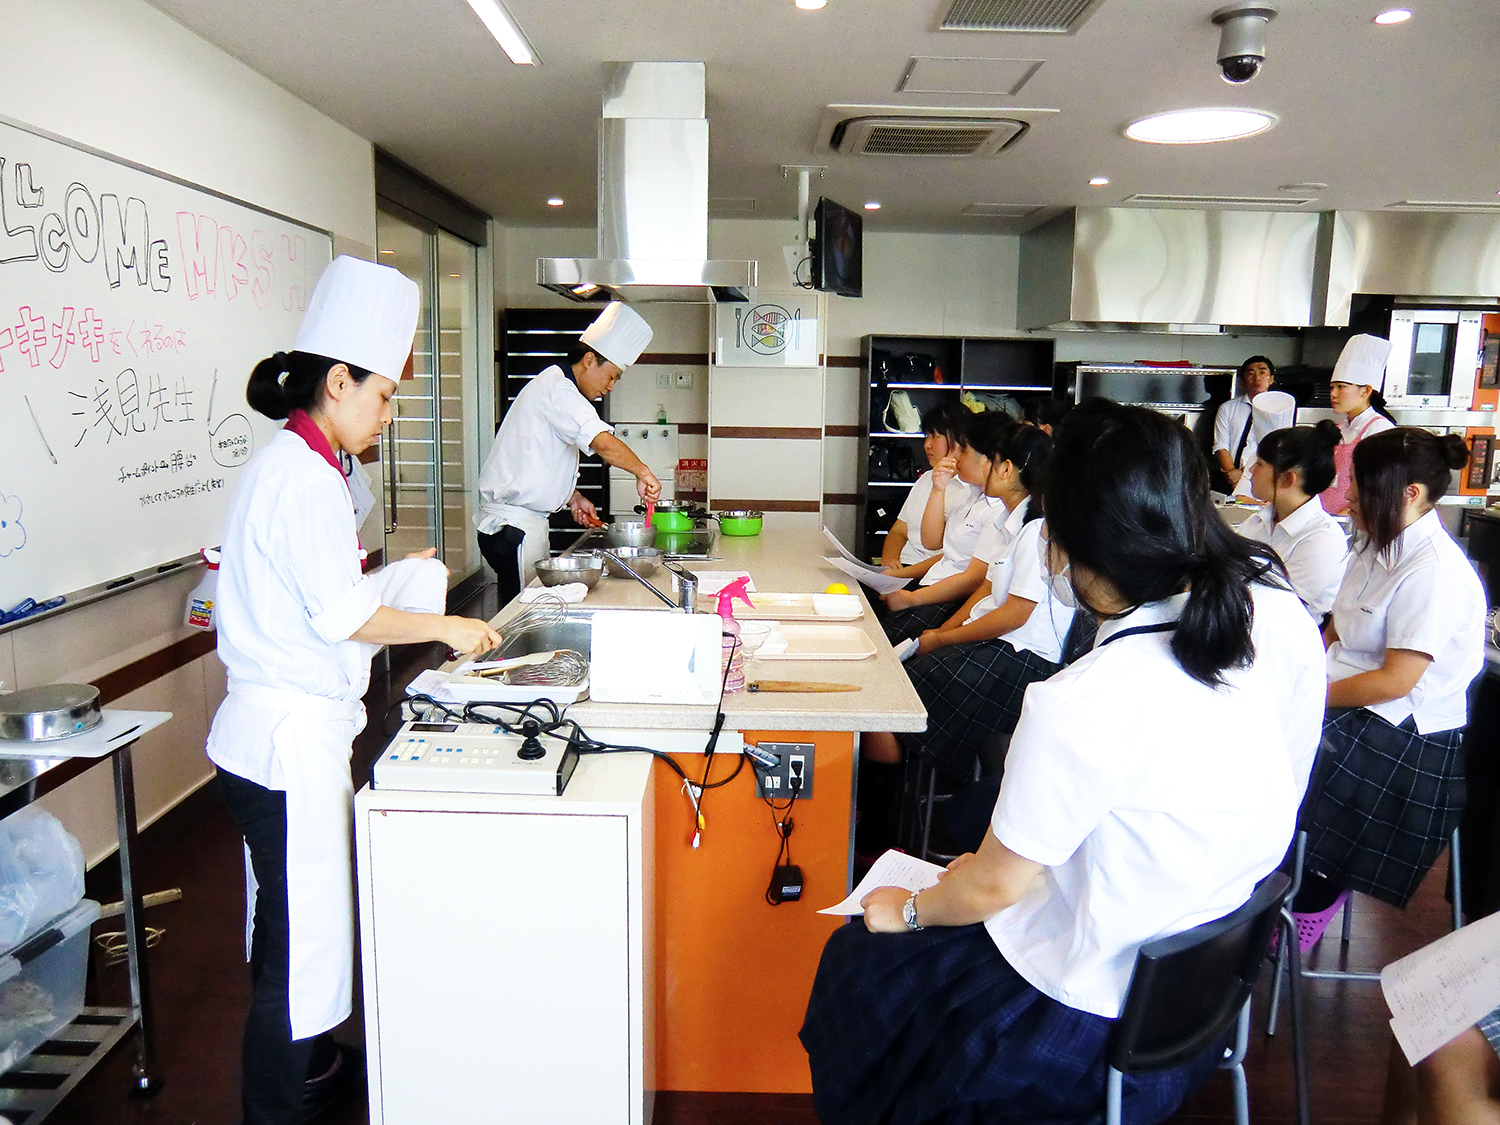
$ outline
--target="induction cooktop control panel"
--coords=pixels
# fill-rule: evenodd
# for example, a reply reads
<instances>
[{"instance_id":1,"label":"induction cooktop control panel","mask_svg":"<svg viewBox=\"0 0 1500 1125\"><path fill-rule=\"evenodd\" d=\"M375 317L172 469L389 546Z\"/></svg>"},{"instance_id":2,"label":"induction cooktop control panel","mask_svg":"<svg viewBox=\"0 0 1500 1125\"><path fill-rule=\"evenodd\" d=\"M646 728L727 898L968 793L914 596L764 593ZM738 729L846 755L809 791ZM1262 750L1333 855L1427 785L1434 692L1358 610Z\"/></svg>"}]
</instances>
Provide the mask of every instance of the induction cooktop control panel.
<instances>
[{"instance_id":1,"label":"induction cooktop control panel","mask_svg":"<svg viewBox=\"0 0 1500 1125\"><path fill-rule=\"evenodd\" d=\"M531 795L561 795L578 761L577 751L564 740L543 733L531 741L491 724L463 723L407 722L396 734L374 765L372 785L375 789L417 791L468 792Z\"/></svg>"}]
</instances>

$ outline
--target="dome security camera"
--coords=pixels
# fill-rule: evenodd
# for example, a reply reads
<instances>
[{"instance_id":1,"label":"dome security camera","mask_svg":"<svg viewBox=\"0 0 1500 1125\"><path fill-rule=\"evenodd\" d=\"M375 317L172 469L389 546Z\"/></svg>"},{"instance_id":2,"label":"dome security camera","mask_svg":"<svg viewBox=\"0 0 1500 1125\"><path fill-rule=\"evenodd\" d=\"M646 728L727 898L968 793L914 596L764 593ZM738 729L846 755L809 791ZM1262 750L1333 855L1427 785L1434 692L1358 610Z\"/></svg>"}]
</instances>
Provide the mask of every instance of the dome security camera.
<instances>
[{"instance_id":1,"label":"dome security camera","mask_svg":"<svg viewBox=\"0 0 1500 1125\"><path fill-rule=\"evenodd\" d=\"M1212 22L1221 29L1217 59L1224 81L1236 85L1246 83L1258 75L1265 61L1266 49L1266 26L1277 14L1277 8L1263 4L1248 4L1240 3L1218 9L1211 16Z\"/></svg>"}]
</instances>

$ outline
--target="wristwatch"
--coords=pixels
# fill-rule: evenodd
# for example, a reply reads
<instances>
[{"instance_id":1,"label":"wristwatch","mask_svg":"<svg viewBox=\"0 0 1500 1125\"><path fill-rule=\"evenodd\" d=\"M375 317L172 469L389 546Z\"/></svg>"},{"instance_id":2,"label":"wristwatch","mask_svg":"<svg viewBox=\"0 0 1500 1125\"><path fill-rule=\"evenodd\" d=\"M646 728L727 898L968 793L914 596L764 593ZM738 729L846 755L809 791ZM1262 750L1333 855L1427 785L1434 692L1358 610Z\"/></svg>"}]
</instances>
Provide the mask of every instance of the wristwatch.
<instances>
[{"instance_id":1,"label":"wristwatch","mask_svg":"<svg viewBox=\"0 0 1500 1125\"><path fill-rule=\"evenodd\" d=\"M913 891L902 907L902 917L908 931L919 931L925 928L918 921L916 902L918 892Z\"/></svg>"}]
</instances>

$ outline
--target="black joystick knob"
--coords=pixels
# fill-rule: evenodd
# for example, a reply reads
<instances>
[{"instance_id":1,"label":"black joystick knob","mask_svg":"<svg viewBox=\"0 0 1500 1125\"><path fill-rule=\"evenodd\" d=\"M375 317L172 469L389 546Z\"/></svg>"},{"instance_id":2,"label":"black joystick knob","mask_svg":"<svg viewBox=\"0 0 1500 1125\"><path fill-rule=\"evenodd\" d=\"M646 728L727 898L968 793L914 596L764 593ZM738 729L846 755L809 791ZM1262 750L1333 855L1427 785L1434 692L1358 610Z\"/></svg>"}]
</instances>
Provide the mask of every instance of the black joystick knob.
<instances>
[{"instance_id":1,"label":"black joystick knob","mask_svg":"<svg viewBox=\"0 0 1500 1125\"><path fill-rule=\"evenodd\" d=\"M518 758L523 761L533 761L541 759L546 755L545 749L539 741L537 736L540 731L540 724L534 720L528 720L522 724L522 730L525 737L521 746L517 752Z\"/></svg>"}]
</instances>

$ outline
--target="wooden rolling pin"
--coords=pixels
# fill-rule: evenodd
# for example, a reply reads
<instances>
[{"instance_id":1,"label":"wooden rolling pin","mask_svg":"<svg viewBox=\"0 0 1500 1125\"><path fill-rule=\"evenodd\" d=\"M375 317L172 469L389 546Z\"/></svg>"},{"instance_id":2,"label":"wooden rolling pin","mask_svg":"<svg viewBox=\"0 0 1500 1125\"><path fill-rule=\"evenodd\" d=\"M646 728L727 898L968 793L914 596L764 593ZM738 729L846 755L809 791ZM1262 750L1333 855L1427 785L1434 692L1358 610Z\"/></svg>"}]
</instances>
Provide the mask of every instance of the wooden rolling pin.
<instances>
[{"instance_id":1,"label":"wooden rolling pin","mask_svg":"<svg viewBox=\"0 0 1500 1125\"><path fill-rule=\"evenodd\" d=\"M753 693L765 692L808 693L823 692L844 692L861 690L859 685L831 682L801 681L758 680L747 683L747 690Z\"/></svg>"}]
</instances>

